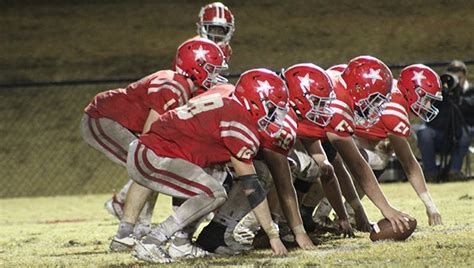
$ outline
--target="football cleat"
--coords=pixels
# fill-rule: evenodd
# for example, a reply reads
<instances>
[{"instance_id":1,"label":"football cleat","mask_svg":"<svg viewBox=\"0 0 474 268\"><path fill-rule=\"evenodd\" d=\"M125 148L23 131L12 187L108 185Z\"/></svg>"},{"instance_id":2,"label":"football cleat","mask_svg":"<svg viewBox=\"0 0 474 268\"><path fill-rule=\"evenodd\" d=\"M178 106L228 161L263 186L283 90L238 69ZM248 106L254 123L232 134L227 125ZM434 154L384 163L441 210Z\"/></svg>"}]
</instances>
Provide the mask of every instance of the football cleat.
<instances>
[{"instance_id":1,"label":"football cleat","mask_svg":"<svg viewBox=\"0 0 474 268\"><path fill-rule=\"evenodd\" d=\"M151 231L151 225L149 224L141 223L139 222L135 227L133 233L134 237L138 240L141 240L144 236L148 235Z\"/></svg>"},{"instance_id":2,"label":"football cleat","mask_svg":"<svg viewBox=\"0 0 474 268\"><path fill-rule=\"evenodd\" d=\"M227 228L223 225L217 222L211 221L200 233L196 242L199 246L209 252L214 253L220 255L236 255L241 254L244 250L245 252L253 248L248 245L243 245L236 241L234 237L233 230Z\"/></svg>"},{"instance_id":3,"label":"football cleat","mask_svg":"<svg viewBox=\"0 0 474 268\"><path fill-rule=\"evenodd\" d=\"M255 233L247 227L241 224L238 224L235 229L234 232L234 239L241 244L246 245L251 245L255 236Z\"/></svg>"},{"instance_id":4,"label":"football cleat","mask_svg":"<svg viewBox=\"0 0 474 268\"><path fill-rule=\"evenodd\" d=\"M182 245L176 245L174 242L170 243L170 246L168 250L169 255L174 259L179 259L184 258L188 259L205 257L210 255L210 253L201 248L196 245L193 244L189 241L190 242Z\"/></svg>"},{"instance_id":5,"label":"football cleat","mask_svg":"<svg viewBox=\"0 0 474 268\"><path fill-rule=\"evenodd\" d=\"M112 240L110 245L109 247L111 251L116 252L127 252L131 250L134 246L136 243L136 239L132 236L134 235L130 235L128 236L123 238L119 238L115 236Z\"/></svg>"},{"instance_id":6,"label":"football cleat","mask_svg":"<svg viewBox=\"0 0 474 268\"><path fill-rule=\"evenodd\" d=\"M135 245L132 250L132 256L140 260L143 260L152 263L170 263L173 261L171 257L161 245L143 243L142 241L138 241Z\"/></svg>"}]
</instances>

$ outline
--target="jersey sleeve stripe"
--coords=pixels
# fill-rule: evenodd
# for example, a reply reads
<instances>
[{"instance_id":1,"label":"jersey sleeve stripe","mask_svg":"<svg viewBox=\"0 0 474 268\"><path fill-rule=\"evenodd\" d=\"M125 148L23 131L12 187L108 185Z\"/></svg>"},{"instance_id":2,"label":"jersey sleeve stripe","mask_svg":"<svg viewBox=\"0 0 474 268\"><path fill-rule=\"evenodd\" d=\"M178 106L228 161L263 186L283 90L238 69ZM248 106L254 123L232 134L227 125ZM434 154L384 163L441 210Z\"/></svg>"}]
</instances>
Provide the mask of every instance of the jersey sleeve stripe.
<instances>
[{"instance_id":1,"label":"jersey sleeve stripe","mask_svg":"<svg viewBox=\"0 0 474 268\"><path fill-rule=\"evenodd\" d=\"M345 111L339 108L335 107L331 107L331 109L335 112L333 113L337 114L335 113L340 114L345 117L345 118L351 122L353 122L354 121L353 116L348 113Z\"/></svg>"},{"instance_id":2,"label":"jersey sleeve stripe","mask_svg":"<svg viewBox=\"0 0 474 268\"><path fill-rule=\"evenodd\" d=\"M297 123L293 120L294 119L290 117L292 116L287 115L285 119L285 122L287 122L291 125L292 129L296 131L297 127Z\"/></svg>"},{"instance_id":3,"label":"jersey sleeve stripe","mask_svg":"<svg viewBox=\"0 0 474 268\"><path fill-rule=\"evenodd\" d=\"M151 82L151 85L158 85L169 84L173 85L182 92L182 96L183 96L185 101L188 101L189 97L188 92L182 84L174 80L166 79L156 79Z\"/></svg>"},{"instance_id":4,"label":"jersey sleeve stripe","mask_svg":"<svg viewBox=\"0 0 474 268\"><path fill-rule=\"evenodd\" d=\"M250 137L253 141L253 143L257 145L257 148L260 144L260 142L259 140L253 132L247 127L241 123L240 123L236 121L221 121L220 123L220 127L223 128L228 128L233 127L237 128L242 131Z\"/></svg>"},{"instance_id":5,"label":"jersey sleeve stripe","mask_svg":"<svg viewBox=\"0 0 474 268\"><path fill-rule=\"evenodd\" d=\"M335 99L335 101L334 99L331 103L331 106L336 105L340 106L349 111L351 111L352 110L350 106L346 103L340 100Z\"/></svg>"},{"instance_id":6,"label":"jersey sleeve stripe","mask_svg":"<svg viewBox=\"0 0 474 268\"><path fill-rule=\"evenodd\" d=\"M184 103L185 103L189 100L189 96L188 92L183 85L178 82L174 80L166 79L161 79L157 78L150 83L150 88L159 88L166 85L169 86L168 88L181 98L182 98ZM148 91L149 95L152 92ZM173 87L175 89L173 89L169 87Z\"/></svg>"},{"instance_id":7,"label":"jersey sleeve stripe","mask_svg":"<svg viewBox=\"0 0 474 268\"><path fill-rule=\"evenodd\" d=\"M409 123L409 120L407 116L400 112L393 110L384 110L383 112L382 110L382 115L393 115L398 117L407 123Z\"/></svg>"},{"instance_id":8,"label":"jersey sleeve stripe","mask_svg":"<svg viewBox=\"0 0 474 268\"><path fill-rule=\"evenodd\" d=\"M239 139L244 142L251 146L252 151L257 152L258 145L252 142L251 140L241 133L237 131L231 130L223 130L225 131L221 131L220 136L223 137L233 137Z\"/></svg>"},{"instance_id":9,"label":"jersey sleeve stripe","mask_svg":"<svg viewBox=\"0 0 474 268\"><path fill-rule=\"evenodd\" d=\"M149 94L153 93L158 92L164 89L168 89L172 91L177 95L179 96L178 101L180 106L181 106L185 103L183 103L183 98L181 97L181 93L174 87L170 85L163 85L159 87L150 87L148 90L148 94Z\"/></svg>"},{"instance_id":10,"label":"jersey sleeve stripe","mask_svg":"<svg viewBox=\"0 0 474 268\"><path fill-rule=\"evenodd\" d=\"M284 127L285 127L290 130L291 134L294 136L296 136L296 129L289 123L288 122L286 119L284 122Z\"/></svg>"},{"instance_id":11,"label":"jersey sleeve stripe","mask_svg":"<svg viewBox=\"0 0 474 268\"><path fill-rule=\"evenodd\" d=\"M163 110L166 111L167 111L169 107L175 103L176 103L176 100L175 99L171 99L163 106Z\"/></svg>"},{"instance_id":12,"label":"jersey sleeve stripe","mask_svg":"<svg viewBox=\"0 0 474 268\"><path fill-rule=\"evenodd\" d=\"M384 109L391 108L392 108L400 110L407 116L408 114L405 108L401 105L397 103L391 102L386 104L385 105Z\"/></svg>"}]
</instances>

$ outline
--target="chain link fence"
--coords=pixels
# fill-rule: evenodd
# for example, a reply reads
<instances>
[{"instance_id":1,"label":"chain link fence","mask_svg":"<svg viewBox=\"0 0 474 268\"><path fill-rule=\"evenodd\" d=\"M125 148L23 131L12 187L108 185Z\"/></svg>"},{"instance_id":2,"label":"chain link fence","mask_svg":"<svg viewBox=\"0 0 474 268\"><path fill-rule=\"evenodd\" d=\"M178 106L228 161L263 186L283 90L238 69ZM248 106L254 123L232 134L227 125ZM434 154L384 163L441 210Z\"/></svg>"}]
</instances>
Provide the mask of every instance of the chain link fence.
<instances>
[{"instance_id":1,"label":"chain link fence","mask_svg":"<svg viewBox=\"0 0 474 268\"><path fill-rule=\"evenodd\" d=\"M42 196L97 193L105 193L120 189L127 180L127 173L125 168L115 164L99 152L86 144L80 135L79 124L83 114L83 109L98 92L117 87L123 87L133 80L128 79L123 81L86 81L80 81L76 83L56 83L52 82L35 86L31 84L21 86L12 84L6 87L4 83L0 89L0 198L27 196ZM234 82L236 75L230 75L231 81ZM469 81L474 81L472 74Z\"/></svg>"},{"instance_id":2,"label":"chain link fence","mask_svg":"<svg viewBox=\"0 0 474 268\"><path fill-rule=\"evenodd\" d=\"M0 131L1 135L0 144L0 198L9 197L59 195L97 193L112 192L113 189L118 189L127 181L127 174L124 168L111 162L99 152L87 145L82 139L79 128L83 108L87 105L94 95L101 91L113 87L109 85L105 88L94 86L79 86L61 87L0 89Z\"/></svg>"}]
</instances>

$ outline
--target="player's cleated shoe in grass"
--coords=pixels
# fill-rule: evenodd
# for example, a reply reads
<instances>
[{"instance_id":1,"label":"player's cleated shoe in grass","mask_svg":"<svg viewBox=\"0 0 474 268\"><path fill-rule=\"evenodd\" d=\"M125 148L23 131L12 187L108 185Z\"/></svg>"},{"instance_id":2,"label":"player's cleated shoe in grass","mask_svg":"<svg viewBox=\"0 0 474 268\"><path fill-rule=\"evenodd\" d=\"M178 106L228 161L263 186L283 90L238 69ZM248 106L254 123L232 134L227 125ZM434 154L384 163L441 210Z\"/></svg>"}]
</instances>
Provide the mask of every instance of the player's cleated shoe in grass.
<instances>
[{"instance_id":1,"label":"player's cleated shoe in grass","mask_svg":"<svg viewBox=\"0 0 474 268\"><path fill-rule=\"evenodd\" d=\"M184 258L188 259L206 257L206 256L210 256L210 253L196 245L191 243L191 242L181 245L176 245L176 244L172 242L169 247L168 252L170 256L174 259L179 259Z\"/></svg>"},{"instance_id":2,"label":"player's cleated shoe in grass","mask_svg":"<svg viewBox=\"0 0 474 268\"><path fill-rule=\"evenodd\" d=\"M138 240L140 240L151 232L152 228L151 229L151 224L147 224L139 222L135 225L133 233L134 237Z\"/></svg>"},{"instance_id":3,"label":"player's cleated shoe in grass","mask_svg":"<svg viewBox=\"0 0 474 268\"><path fill-rule=\"evenodd\" d=\"M132 250L132 256L140 260L143 260L147 262L154 263L171 263L173 260L163 247L162 245L144 243L143 241L138 241L135 245Z\"/></svg>"},{"instance_id":4,"label":"player's cleated shoe in grass","mask_svg":"<svg viewBox=\"0 0 474 268\"><path fill-rule=\"evenodd\" d=\"M116 236L113 238L109 247L111 251L116 252L127 252L131 251L134 246L137 242L133 235L129 235L129 236L123 238L119 238Z\"/></svg>"},{"instance_id":5,"label":"player's cleated shoe in grass","mask_svg":"<svg viewBox=\"0 0 474 268\"><path fill-rule=\"evenodd\" d=\"M123 215L123 211L124 203L123 203L119 201L118 200L115 194L114 194L112 198L108 200L104 203L104 207L107 211L110 214L119 220L121 219Z\"/></svg>"}]
</instances>

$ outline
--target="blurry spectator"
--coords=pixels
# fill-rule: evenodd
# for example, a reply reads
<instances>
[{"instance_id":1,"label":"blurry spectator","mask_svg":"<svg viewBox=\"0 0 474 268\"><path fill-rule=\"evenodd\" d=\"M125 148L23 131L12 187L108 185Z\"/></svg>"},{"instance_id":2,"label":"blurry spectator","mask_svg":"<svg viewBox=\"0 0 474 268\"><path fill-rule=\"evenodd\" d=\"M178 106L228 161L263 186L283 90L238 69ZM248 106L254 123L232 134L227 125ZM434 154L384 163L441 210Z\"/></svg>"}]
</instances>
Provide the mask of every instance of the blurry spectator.
<instances>
[{"instance_id":1,"label":"blurry spectator","mask_svg":"<svg viewBox=\"0 0 474 268\"><path fill-rule=\"evenodd\" d=\"M439 109L439 115L432 121L424 124L417 133L418 139L418 145L422 156L423 168L427 181L442 180L457 180L464 179L465 175L461 171L464 157L469 148L471 136L469 129L473 130L474 120L474 88L470 87L467 78L467 67L462 61L454 60L448 66L446 70L441 76L443 91L443 100L440 104L436 105ZM441 158L440 168L436 164L436 154L440 154Z\"/></svg>"}]
</instances>

